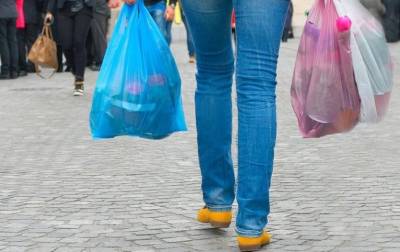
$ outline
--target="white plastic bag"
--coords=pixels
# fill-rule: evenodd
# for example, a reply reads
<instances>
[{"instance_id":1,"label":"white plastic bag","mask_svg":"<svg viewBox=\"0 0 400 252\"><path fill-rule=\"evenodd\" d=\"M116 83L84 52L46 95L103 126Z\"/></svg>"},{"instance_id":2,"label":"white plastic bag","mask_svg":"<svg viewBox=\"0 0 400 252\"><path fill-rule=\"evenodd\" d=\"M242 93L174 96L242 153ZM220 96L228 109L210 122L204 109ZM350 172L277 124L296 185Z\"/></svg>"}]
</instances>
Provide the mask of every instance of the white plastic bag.
<instances>
[{"instance_id":1,"label":"white plastic bag","mask_svg":"<svg viewBox=\"0 0 400 252\"><path fill-rule=\"evenodd\" d=\"M351 39L351 47L355 77L361 101L361 106L360 121L365 122L377 122L383 118L387 110L391 92L393 85L393 66L388 46L386 42L384 31L381 25L358 0L334 0L335 5L338 12L339 16L347 16L352 20Z\"/></svg>"}]
</instances>

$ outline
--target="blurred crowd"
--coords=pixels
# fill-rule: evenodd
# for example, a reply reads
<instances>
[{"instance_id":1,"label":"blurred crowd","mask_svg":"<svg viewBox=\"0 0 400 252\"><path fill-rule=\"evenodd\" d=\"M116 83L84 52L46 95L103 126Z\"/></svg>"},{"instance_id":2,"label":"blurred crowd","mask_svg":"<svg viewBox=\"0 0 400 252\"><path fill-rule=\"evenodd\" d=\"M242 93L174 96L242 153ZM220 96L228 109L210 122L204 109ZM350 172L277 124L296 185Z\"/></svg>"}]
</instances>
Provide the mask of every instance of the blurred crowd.
<instances>
[{"instance_id":1,"label":"blurred crowd","mask_svg":"<svg viewBox=\"0 0 400 252\"><path fill-rule=\"evenodd\" d=\"M74 75L76 84L83 86L85 68L88 67L95 71L99 70L107 45L107 38L109 22L111 15L109 4L118 0L0 0L0 45L1 67L0 79L13 79L35 72L35 67L27 58L27 54L40 33L45 22L51 22L52 31L56 42L59 66L57 72L71 71ZM381 22L385 29L388 42L395 42L400 40L400 0L359 0ZM187 27L185 16L179 4L179 0L145 0L145 4L169 44L171 43L171 29L177 7L179 9L180 17L186 29ZM293 4L291 3L282 39L285 43L289 39L294 37L292 24L293 10ZM190 33L187 29L187 41L189 62L195 62L195 52ZM235 17L233 13L232 20L232 31L235 38Z\"/></svg>"},{"instance_id":2,"label":"blurred crowd","mask_svg":"<svg viewBox=\"0 0 400 252\"><path fill-rule=\"evenodd\" d=\"M50 25L54 39L57 45L58 68L56 72L71 72L74 77L74 95L78 96L83 95L85 70L88 67L94 71L99 71L106 50L108 30L111 13L111 7L116 8L120 6L120 0L0 0L0 45L1 67L0 79L14 79L39 70L29 61L27 56L32 46L41 33L44 25ZM185 16L179 4L179 0L144 0L145 5L167 42L171 44L171 30L172 24L175 19L175 13L179 12L180 22L184 23L187 29ZM195 59L194 46L188 31L187 41L189 62L194 63Z\"/></svg>"},{"instance_id":3,"label":"blurred crowd","mask_svg":"<svg viewBox=\"0 0 400 252\"><path fill-rule=\"evenodd\" d=\"M63 2L59 0L0 0L0 42L1 70L0 79L14 79L35 72L35 66L27 60L27 55L32 45L38 37L42 30L46 15L50 11L57 15L59 9L53 7L54 3ZM81 35L81 39L86 47L86 61L88 66L95 70L99 69L106 47L106 38L108 23L110 16L110 9L107 4L107 0L93 0L93 7L89 16L86 20L79 20L87 23L88 31L84 31ZM62 29L57 29L57 22L62 21L62 18L54 18L52 28L54 37L58 47L57 49L59 65L57 72L70 71L74 68L72 58L67 56L72 46L61 46L66 44L65 41L78 42L64 37L72 35L68 31L68 21L63 23ZM71 29L78 30L78 22L76 27L71 27ZM84 23L80 23L81 27L86 25ZM66 61L62 60L66 57Z\"/></svg>"}]
</instances>

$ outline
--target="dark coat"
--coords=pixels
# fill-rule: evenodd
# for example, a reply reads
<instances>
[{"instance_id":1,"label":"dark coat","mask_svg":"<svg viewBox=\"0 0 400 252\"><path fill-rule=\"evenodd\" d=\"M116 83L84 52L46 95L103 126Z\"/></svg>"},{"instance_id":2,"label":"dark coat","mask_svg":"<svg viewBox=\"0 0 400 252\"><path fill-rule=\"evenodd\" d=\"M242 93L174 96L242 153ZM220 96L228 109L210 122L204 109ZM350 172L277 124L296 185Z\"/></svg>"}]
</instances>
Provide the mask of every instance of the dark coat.
<instances>
[{"instance_id":1,"label":"dark coat","mask_svg":"<svg viewBox=\"0 0 400 252\"><path fill-rule=\"evenodd\" d=\"M37 24L41 22L42 8L43 0L24 0L24 9L25 21L26 23Z\"/></svg>"},{"instance_id":2,"label":"dark coat","mask_svg":"<svg viewBox=\"0 0 400 252\"><path fill-rule=\"evenodd\" d=\"M108 0L96 0L96 2L94 8L94 12L95 12L102 15L109 17L111 16L111 12L109 7L108 6Z\"/></svg>"},{"instance_id":3,"label":"dark coat","mask_svg":"<svg viewBox=\"0 0 400 252\"><path fill-rule=\"evenodd\" d=\"M383 18L383 24L388 42L395 42L400 40L400 0L383 0L383 2L386 8L386 12Z\"/></svg>"},{"instance_id":4,"label":"dark coat","mask_svg":"<svg viewBox=\"0 0 400 252\"><path fill-rule=\"evenodd\" d=\"M17 18L18 16L16 6L16 1L14 0L0 0L0 18Z\"/></svg>"},{"instance_id":5,"label":"dark coat","mask_svg":"<svg viewBox=\"0 0 400 252\"><path fill-rule=\"evenodd\" d=\"M56 12L57 9L62 9L67 1L68 0L48 0L48 4L47 7L48 11L53 13ZM96 4L96 0L86 0L85 3L86 5L90 7L94 7Z\"/></svg>"}]
</instances>

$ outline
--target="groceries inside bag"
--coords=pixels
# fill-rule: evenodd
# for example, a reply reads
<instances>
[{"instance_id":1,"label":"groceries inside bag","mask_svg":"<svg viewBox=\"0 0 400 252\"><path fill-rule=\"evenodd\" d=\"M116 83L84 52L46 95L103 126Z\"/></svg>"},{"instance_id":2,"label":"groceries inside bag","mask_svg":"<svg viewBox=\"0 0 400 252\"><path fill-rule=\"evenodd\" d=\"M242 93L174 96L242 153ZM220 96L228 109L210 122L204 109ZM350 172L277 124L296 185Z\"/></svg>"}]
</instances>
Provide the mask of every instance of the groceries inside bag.
<instances>
[{"instance_id":1,"label":"groceries inside bag","mask_svg":"<svg viewBox=\"0 0 400 252\"><path fill-rule=\"evenodd\" d=\"M117 22L99 74L95 89L90 117L90 124L93 138L110 138L124 135L135 136L152 139L162 139L175 132L186 130L186 126L181 99L181 81L175 61L166 41L143 4L143 0L139 0L135 5L123 5Z\"/></svg>"},{"instance_id":2,"label":"groceries inside bag","mask_svg":"<svg viewBox=\"0 0 400 252\"><path fill-rule=\"evenodd\" d=\"M382 119L387 109L392 85L392 66L388 47L385 41L380 39L380 29L373 30L379 33L366 36L360 36L360 30L371 32L371 27L366 28L364 23L374 17L368 13L363 12L367 10L360 4L350 7L353 11L348 15L344 15L338 9L336 0L317 0L309 14L301 39L291 89L292 105L298 120L298 124L303 137L320 137L331 134L346 132L352 129L359 121L370 122L376 122ZM358 18L353 18L354 13L364 13ZM353 0L344 0L348 4Z\"/></svg>"}]
</instances>

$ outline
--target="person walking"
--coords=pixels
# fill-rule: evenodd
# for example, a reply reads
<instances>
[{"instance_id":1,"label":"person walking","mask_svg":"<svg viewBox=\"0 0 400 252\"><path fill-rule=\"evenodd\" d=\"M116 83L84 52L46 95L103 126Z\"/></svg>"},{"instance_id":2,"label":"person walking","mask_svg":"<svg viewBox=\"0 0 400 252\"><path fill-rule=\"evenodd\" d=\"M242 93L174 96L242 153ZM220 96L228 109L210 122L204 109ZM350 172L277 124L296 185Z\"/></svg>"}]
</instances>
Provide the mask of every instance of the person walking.
<instances>
[{"instance_id":1,"label":"person walking","mask_svg":"<svg viewBox=\"0 0 400 252\"><path fill-rule=\"evenodd\" d=\"M383 16L386 12L386 9L384 5L381 0L360 0L360 3L369 10L369 11L382 25L383 21Z\"/></svg>"},{"instance_id":2,"label":"person walking","mask_svg":"<svg viewBox=\"0 0 400 252\"><path fill-rule=\"evenodd\" d=\"M236 196L239 207L236 223L239 247L243 252L256 250L269 243L272 236L264 230L270 210L269 197L274 159L274 150L276 139L276 78L278 54L289 4L289 0L204 0L200 1L182 0L183 7L195 45L197 65L197 87L195 97L198 150L202 181L203 198L205 205L198 213L198 221L217 227L225 228L231 224L233 202ZM238 116L238 165L237 192L235 190L235 178L231 153L232 131L232 82L235 66L231 35L231 15L234 7L236 15L237 49L236 70L236 81ZM132 4L136 0L125 0L125 2Z\"/></svg>"},{"instance_id":3,"label":"person walking","mask_svg":"<svg viewBox=\"0 0 400 252\"><path fill-rule=\"evenodd\" d=\"M95 0L49 0L47 7L48 12L45 18L47 22L54 20L54 13L57 13L56 17L57 27L57 35L68 64L71 64L71 71L75 78L73 96L82 96L84 93L84 79L86 63L86 41L93 16L93 8L96 4Z\"/></svg>"},{"instance_id":4,"label":"person walking","mask_svg":"<svg viewBox=\"0 0 400 252\"><path fill-rule=\"evenodd\" d=\"M16 34L17 33L16 22L18 16L17 11L16 4L16 0L0 0L0 45L1 67L0 79L14 79L18 77L18 46Z\"/></svg>"}]
</instances>

